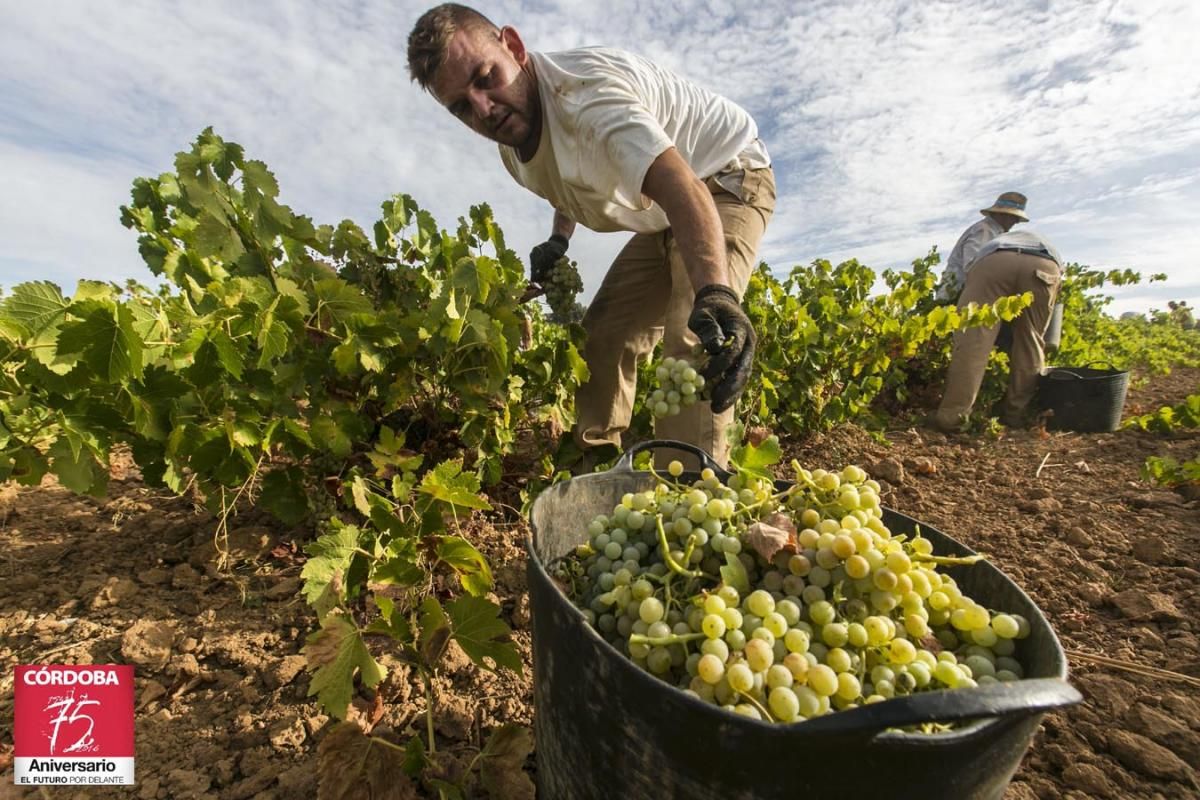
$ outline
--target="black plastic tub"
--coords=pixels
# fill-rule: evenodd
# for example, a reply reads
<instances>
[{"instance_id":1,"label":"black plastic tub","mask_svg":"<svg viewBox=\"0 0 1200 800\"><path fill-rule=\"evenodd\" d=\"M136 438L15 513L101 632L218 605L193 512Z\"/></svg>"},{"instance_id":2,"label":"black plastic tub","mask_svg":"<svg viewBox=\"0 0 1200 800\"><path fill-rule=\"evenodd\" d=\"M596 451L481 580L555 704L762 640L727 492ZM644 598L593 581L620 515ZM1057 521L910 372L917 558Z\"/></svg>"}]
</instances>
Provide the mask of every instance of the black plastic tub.
<instances>
[{"instance_id":1,"label":"black plastic tub","mask_svg":"<svg viewBox=\"0 0 1200 800\"><path fill-rule=\"evenodd\" d=\"M1047 367L1038 378L1037 404L1040 409L1051 412L1047 419L1047 429L1090 433L1115 431L1119 427L1125 403L1129 380L1129 372L1111 368L1103 369L1089 365L1084 367Z\"/></svg>"},{"instance_id":2,"label":"black plastic tub","mask_svg":"<svg viewBox=\"0 0 1200 800\"><path fill-rule=\"evenodd\" d=\"M988 562L948 570L965 592L986 606L1025 615L1032 630L1016 652L1028 675L1024 681L962 690L931 692L899 698L786 726L741 717L705 703L641 670L594 632L549 576L545 566L585 540L587 523L596 513L609 513L625 492L651 487L653 476L630 469L634 453L661 445L693 450L711 467L707 454L676 442L650 442L632 449L613 470L575 478L544 491L532 508L533 537L527 541L533 632L538 797L548 800L608 800L612 798L674 798L678 800L756 800L871 797L968 800L1001 797L1046 711L1080 702L1081 695L1065 681L1068 666L1061 645L1042 613L1022 590ZM933 528L919 526L938 554L967 555L973 551ZM964 727L934 735L888 730L925 721L968 721ZM894 532L910 532L920 523L889 509L884 520Z\"/></svg>"},{"instance_id":3,"label":"black plastic tub","mask_svg":"<svg viewBox=\"0 0 1200 800\"><path fill-rule=\"evenodd\" d=\"M1056 351L1060 347L1064 310L1064 304L1060 302L1053 307L1043 339L1044 352L1050 353ZM994 347L1007 353L1012 351L1012 323L1006 321L1001 324Z\"/></svg>"}]
</instances>

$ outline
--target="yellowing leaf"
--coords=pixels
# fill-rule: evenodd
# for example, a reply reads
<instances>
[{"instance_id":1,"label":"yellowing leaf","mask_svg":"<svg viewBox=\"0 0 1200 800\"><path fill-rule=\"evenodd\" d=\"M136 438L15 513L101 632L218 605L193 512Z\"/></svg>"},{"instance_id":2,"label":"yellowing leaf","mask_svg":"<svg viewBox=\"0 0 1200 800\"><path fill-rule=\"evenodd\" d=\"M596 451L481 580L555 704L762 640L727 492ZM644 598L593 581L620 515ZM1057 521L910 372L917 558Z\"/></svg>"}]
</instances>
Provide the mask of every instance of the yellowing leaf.
<instances>
[{"instance_id":1,"label":"yellowing leaf","mask_svg":"<svg viewBox=\"0 0 1200 800\"><path fill-rule=\"evenodd\" d=\"M786 514L776 513L763 520L754 523L747 527L741 538L744 545L749 547L770 562L781 549L793 553L797 552L798 545L795 526Z\"/></svg>"},{"instance_id":2,"label":"yellowing leaf","mask_svg":"<svg viewBox=\"0 0 1200 800\"><path fill-rule=\"evenodd\" d=\"M512 631L499 619L500 607L485 599L477 597L464 597L447 604L446 609L451 619L454 638L475 664L490 671L492 667L484 659L489 658L499 667L506 667L518 673L522 673L522 663L515 646L510 642L504 641Z\"/></svg>"},{"instance_id":3,"label":"yellowing leaf","mask_svg":"<svg viewBox=\"0 0 1200 800\"><path fill-rule=\"evenodd\" d=\"M457 459L440 463L424 476L418 489L422 493L438 501L462 508L490 510L491 506L482 498L477 495L480 486L478 477L471 473L463 472L461 460Z\"/></svg>"},{"instance_id":4,"label":"yellowing leaf","mask_svg":"<svg viewBox=\"0 0 1200 800\"><path fill-rule=\"evenodd\" d=\"M329 614L323 620L321 629L309 635L301 652L307 659L309 671L314 672L307 695L316 695L322 706L332 715L340 719L344 718L352 697L355 672L360 673L363 685L373 687L386 677L386 672L375 660L367 649L357 628L340 614Z\"/></svg>"},{"instance_id":5,"label":"yellowing leaf","mask_svg":"<svg viewBox=\"0 0 1200 800\"><path fill-rule=\"evenodd\" d=\"M437 552L439 560L451 567L458 574L464 589L474 596L481 596L491 589L493 581L491 570L485 557L469 542L457 536L445 536L439 544Z\"/></svg>"},{"instance_id":6,"label":"yellowing leaf","mask_svg":"<svg viewBox=\"0 0 1200 800\"><path fill-rule=\"evenodd\" d=\"M325 734L318 748L317 781L317 800L415 800L419 797L416 787L404 770L405 750L384 740L364 734L357 724L342 721Z\"/></svg>"},{"instance_id":7,"label":"yellowing leaf","mask_svg":"<svg viewBox=\"0 0 1200 800\"><path fill-rule=\"evenodd\" d=\"M533 800L536 794L534 783L523 767L525 760L533 750L534 744L532 731L526 727L514 724L508 724L493 731L480 755L480 774L481 782L492 800Z\"/></svg>"}]
</instances>

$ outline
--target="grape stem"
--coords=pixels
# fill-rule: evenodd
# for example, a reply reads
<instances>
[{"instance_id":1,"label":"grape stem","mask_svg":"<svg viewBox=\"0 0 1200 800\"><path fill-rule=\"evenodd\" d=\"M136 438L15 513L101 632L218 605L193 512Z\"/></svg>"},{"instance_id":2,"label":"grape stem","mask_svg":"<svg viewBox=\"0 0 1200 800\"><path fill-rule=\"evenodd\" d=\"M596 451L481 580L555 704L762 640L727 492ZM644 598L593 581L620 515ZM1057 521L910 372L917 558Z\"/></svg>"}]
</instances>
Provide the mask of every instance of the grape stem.
<instances>
[{"instance_id":1,"label":"grape stem","mask_svg":"<svg viewBox=\"0 0 1200 800\"><path fill-rule=\"evenodd\" d=\"M667 646L677 644L686 644L698 640L707 638L706 634L702 632L695 632L687 634L671 634L666 636L656 637L651 637L641 634L631 633L629 640L629 644L644 644L650 646Z\"/></svg>"},{"instance_id":2,"label":"grape stem","mask_svg":"<svg viewBox=\"0 0 1200 800\"><path fill-rule=\"evenodd\" d=\"M661 551L664 561L672 572L686 577L697 578L702 577L703 573L700 571L687 570L676 562L671 554L669 545L666 538L665 530L662 523L662 515L656 515L656 519L658 538Z\"/></svg>"},{"instance_id":3,"label":"grape stem","mask_svg":"<svg viewBox=\"0 0 1200 800\"><path fill-rule=\"evenodd\" d=\"M754 699L750 694L739 691L738 694L758 710L764 717L767 720L774 723L776 721L767 708Z\"/></svg>"},{"instance_id":4,"label":"grape stem","mask_svg":"<svg viewBox=\"0 0 1200 800\"><path fill-rule=\"evenodd\" d=\"M799 484L796 484L783 491L770 495L766 498L749 505L743 505L737 513L749 513L770 502L775 501L781 501L793 494L800 488Z\"/></svg>"},{"instance_id":5,"label":"grape stem","mask_svg":"<svg viewBox=\"0 0 1200 800\"><path fill-rule=\"evenodd\" d=\"M987 559L984 554L976 554L969 556L956 557L952 556L939 556L928 554L912 553L910 557L912 561L917 561L937 564L943 566L972 565Z\"/></svg>"}]
</instances>

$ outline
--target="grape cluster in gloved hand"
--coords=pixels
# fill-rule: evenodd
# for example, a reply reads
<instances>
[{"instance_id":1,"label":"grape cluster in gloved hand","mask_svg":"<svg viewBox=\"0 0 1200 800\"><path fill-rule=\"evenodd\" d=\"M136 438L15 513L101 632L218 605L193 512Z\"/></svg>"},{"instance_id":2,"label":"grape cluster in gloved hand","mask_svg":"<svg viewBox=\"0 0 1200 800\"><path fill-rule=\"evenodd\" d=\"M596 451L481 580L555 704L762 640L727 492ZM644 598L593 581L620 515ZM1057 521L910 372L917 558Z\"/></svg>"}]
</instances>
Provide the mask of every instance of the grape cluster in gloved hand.
<instances>
[{"instance_id":1,"label":"grape cluster in gloved hand","mask_svg":"<svg viewBox=\"0 0 1200 800\"><path fill-rule=\"evenodd\" d=\"M711 408L715 414L731 408L746 385L752 368L756 339L750 320L745 313L735 292L727 286L711 284L700 289L696 294L688 326L699 338L710 359L701 374L711 386Z\"/></svg>"},{"instance_id":2,"label":"grape cluster in gloved hand","mask_svg":"<svg viewBox=\"0 0 1200 800\"><path fill-rule=\"evenodd\" d=\"M544 284L556 262L567 252L569 242L565 237L558 234L552 234L548 240L534 247L530 255L530 278L532 282L540 285Z\"/></svg>"}]
</instances>

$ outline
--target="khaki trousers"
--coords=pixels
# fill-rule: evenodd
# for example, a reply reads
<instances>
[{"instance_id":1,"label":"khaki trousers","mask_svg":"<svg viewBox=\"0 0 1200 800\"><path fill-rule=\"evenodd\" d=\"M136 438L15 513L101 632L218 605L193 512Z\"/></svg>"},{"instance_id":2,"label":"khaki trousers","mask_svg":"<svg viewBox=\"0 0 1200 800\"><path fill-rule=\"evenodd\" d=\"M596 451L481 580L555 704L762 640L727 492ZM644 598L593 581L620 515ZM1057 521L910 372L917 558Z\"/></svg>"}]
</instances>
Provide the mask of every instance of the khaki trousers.
<instances>
[{"instance_id":1,"label":"khaki trousers","mask_svg":"<svg viewBox=\"0 0 1200 800\"><path fill-rule=\"evenodd\" d=\"M1033 292L1033 303L1012 322L1013 341L1010 356L1010 380L1004 403L1005 419L1015 419L1025 413L1035 394L1038 375L1044 367L1044 336L1061 282L1061 271L1054 261L1031 254L999 249L971 267L958 304L960 308L971 302L990 303L1001 297ZM952 357L946 380L944 396L936 415L936 422L943 427L959 426L972 410L987 367L989 356L1000 328L999 324L993 326L973 328L954 334Z\"/></svg>"},{"instance_id":2,"label":"khaki trousers","mask_svg":"<svg viewBox=\"0 0 1200 800\"><path fill-rule=\"evenodd\" d=\"M664 357L689 357L698 339L687 327L695 291L670 228L656 234L635 234L614 260L582 322L587 334L584 355L590 370L590 380L578 390L576 440L584 448L610 443L620 446L622 433L629 427L635 395L638 360L648 358L661 339ZM744 171L739 196L717 183L716 177L706 180L721 220L731 280L739 298L744 292L755 265L756 252L775 205L775 184L771 168ZM702 447L724 466L729 454L724 429L733 421L733 409L714 415L708 403L698 402L677 415L656 421L655 436L683 441ZM724 175L720 182L729 187L731 175ZM691 458L684 465L695 466Z\"/></svg>"}]
</instances>

